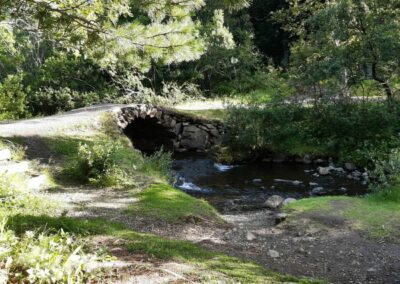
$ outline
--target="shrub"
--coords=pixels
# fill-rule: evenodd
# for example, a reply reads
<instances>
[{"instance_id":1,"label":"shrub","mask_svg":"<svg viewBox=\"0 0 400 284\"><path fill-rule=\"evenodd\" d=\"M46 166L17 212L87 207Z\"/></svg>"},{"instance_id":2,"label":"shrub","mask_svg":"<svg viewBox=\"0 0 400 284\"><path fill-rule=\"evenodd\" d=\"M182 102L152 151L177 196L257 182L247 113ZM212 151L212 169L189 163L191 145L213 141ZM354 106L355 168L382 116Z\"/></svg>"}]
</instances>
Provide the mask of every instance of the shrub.
<instances>
[{"instance_id":1,"label":"shrub","mask_svg":"<svg viewBox=\"0 0 400 284\"><path fill-rule=\"evenodd\" d=\"M373 168L375 161L385 159L392 149L400 148L400 103L395 103L390 106L383 102L370 103L366 102L336 102L338 103L317 104L313 106L308 106L289 104L272 105L263 107L237 108L231 108L226 122L227 126L226 144L235 152L249 153L253 155L263 156L272 153L281 153L291 155L299 155L310 154L335 157L345 161L352 161L358 165Z\"/></svg>"},{"instance_id":2,"label":"shrub","mask_svg":"<svg viewBox=\"0 0 400 284\"><path fill-rule=\"evenodd\" d=\"M24 117L26 114L26 94L24 88L22 84L22 75L9 75L0 85L0 120L11 119L18 119Z\"/></svg>"},{"instance_id":3,"label":"shrub","mask_svg":"<svg viewBox=\"0 0 400 284\"><path fill-rule=\"evenodd\" d=\"M61 231L57 234L47 235L44 232L39 234L28 230L23 236L17 237L13 231L6 229L6 219L4 219L0 225L0 283L84 283L89 277L93 275L93 265L98 259L93 255L83 253L82 248L70 235Z\"/></svg>"},{"instance_id":4,"label":"shrub","mask_svg":"<svg viewBox=\"0 0 400 284\"><path fill-rule=\"evenodd\" d=\"M50 114L54 114L63 111L67 111L78 108L101 102L104 98L102 93L96 92L80 92L72 90L68 87L58 88L58 89L51 87L44 87L33 93L29 97L29 108L31 113L35 115L40 114L46 115Z\"/></svg>"},{"instance_id":5,"label":"shrub","mask_svg":"<svg viewBox=\"0 0 400 284\"><path fill-rule=\"evenodd\" d=\"M110 141L97 140L90 144L80 144L78 150L76 158L76 164L72 170L75 170L77 175L82 181L92 183L90 184L101 186L113 186L118 184L124 179L124 173L117 165L117 161L115 161L115 154L123 147L119 142L110 140Z\"/></svg>"},{"instance_id":6,"label":"shrub","mask_svg":"<svg viewBox=\"0 0 400 284\"><path fill-rule=\"evenodd\" d=\"M67 143L63 143L62 149L68 148L70 149L62 154L67 156L68 161L61 174L69 180L91 184L95 186L106 187L110 187L114 186L121 187L125 187L135 185L135 178L143 172L163 178L169 175L172 160L170 153L166 153L161 150L150 156L144 156L138 151L134 149L127 138L117 137L100 136L91 141Z\"/></svg>"}]
</instances>

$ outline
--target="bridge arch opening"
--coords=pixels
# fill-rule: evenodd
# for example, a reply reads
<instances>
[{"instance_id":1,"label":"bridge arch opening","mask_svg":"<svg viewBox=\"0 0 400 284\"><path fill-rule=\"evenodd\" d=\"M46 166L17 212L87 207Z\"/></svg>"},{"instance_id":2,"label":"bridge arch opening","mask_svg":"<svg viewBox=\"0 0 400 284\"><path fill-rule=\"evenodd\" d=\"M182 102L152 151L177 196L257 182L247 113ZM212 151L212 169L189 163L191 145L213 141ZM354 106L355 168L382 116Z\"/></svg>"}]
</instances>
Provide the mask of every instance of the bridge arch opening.
<instances>
[{"instance_id":1,"label":"bridge arch opening","mask_svg":"<svg viewBox=\"0 0 400 284\"><path fill-rule=\"evenodd\" d=\"M167 127L162 125L158 119L154 117L146 117L144 118L137 118L133 121L127 125L127 126L124 130L125 135L132 141L134 147L144 153L151 154L161 149L161 148L167 151L174 151L174 143L176 140L176 135L171 129Z\"/></svg>"}]
</instances>

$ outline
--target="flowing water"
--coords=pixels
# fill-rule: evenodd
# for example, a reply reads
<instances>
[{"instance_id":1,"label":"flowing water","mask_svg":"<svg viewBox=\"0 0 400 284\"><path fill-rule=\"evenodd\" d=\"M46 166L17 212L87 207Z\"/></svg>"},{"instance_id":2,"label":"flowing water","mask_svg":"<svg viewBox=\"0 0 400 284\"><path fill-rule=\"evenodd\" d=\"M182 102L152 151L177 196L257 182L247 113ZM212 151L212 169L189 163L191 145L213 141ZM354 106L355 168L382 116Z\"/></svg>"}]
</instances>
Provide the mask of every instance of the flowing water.
<instances>
[{"instance_id":1,"label":"flowing water","mask_svg":"<svg viewBox=\"0 0 400 284\"><path fill-rule=\"evenodd\" d=\"M185 154L177 154L174 158L173 168L176 179L175 186L194 196L206 199L218 209L222 211L241 210L249 210L262 208L265 201L268 197L276 194L286 198L291 197L297 199L312 196L312 189L323 187L325 194L334 195L344 194L351 195L361 195L366 193L367 186L358 181L348 179L346 173L323 176L317 174L318 165L313 164L307 165L299 163L254 163L238 165L225 165L217 163L205 155L189 153Z\"/></svg>"}]
</instances>

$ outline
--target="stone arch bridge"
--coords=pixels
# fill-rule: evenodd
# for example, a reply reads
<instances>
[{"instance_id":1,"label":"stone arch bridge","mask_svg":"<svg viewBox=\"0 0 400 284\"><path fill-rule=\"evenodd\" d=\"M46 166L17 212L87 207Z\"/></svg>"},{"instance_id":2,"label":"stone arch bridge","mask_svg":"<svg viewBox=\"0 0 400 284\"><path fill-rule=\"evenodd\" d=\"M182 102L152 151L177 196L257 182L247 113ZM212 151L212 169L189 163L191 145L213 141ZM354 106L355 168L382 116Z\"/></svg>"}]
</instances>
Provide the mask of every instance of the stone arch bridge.
<instances>
[{"instance_id":1,"label":"stone arch bridge","mask_svg":"<svg viewBox=\"0 0 400 284\"><path fill-rule=\"evenodd\" d=\"M136 148L144 152L150 153L162 148L169 151L178 152L192 151L205 152L213 146L221 143L224 132L224 126L221 121L213 120L200 119L184 113L166 108L143 104L138 104L119 108L115 112L118 125L123 132L130 138Z\"/></svg>"}]
</instances>

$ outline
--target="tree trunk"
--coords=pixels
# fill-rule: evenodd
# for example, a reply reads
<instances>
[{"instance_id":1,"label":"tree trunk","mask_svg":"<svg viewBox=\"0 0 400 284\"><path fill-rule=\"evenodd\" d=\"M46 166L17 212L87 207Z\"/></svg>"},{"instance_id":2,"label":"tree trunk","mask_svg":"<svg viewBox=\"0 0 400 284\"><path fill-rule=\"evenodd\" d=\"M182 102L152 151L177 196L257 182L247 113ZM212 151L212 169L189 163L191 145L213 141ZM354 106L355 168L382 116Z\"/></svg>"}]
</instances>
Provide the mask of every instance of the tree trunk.
<instances>
[{"instance_id":1,"label":"tree trunk","mask_svg":"<svg viewBox=\"0 0 400 284\"><path fill-rule=\"evenodd\" d=\"M391 87L387 81L381 78L377 75L376 66L378 64L374 63L372 66L372 78L382 86L386 94L388 102L391 102L393 99L393 91Z\"/></svg>"}]
</instances>

